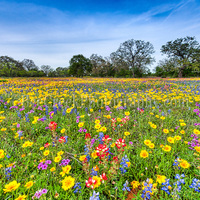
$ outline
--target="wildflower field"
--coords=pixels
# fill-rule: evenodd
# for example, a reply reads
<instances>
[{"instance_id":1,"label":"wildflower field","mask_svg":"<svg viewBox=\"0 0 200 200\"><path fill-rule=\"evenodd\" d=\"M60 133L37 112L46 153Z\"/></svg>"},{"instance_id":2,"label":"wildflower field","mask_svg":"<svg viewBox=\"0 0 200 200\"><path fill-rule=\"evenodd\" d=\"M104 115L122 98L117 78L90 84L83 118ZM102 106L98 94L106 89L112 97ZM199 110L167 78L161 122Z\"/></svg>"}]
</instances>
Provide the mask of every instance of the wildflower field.
<instances>
[{"instance_id":1,"label":"wildflower field","mask_svg":"<svg viewBox=\"0 0 200 200\"><path fill-rule=\"evenodd\" d=\"M11 78L0 82L0 200L21 200L30 199L51 200L55 199L68 200L110 200L149 199L156 200L177 199L196 200L200 199L200 103L200 79L125 79L103 78L26 78Z\"/></svg>"}]
</instances>

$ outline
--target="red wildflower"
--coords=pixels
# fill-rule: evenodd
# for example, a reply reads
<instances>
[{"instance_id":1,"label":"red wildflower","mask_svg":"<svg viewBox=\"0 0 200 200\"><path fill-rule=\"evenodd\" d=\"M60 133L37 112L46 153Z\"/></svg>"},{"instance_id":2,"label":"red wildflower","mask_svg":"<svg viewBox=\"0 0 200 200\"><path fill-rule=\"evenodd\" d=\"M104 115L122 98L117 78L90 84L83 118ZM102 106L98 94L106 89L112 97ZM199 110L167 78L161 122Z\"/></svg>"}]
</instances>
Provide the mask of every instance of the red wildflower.
<instances>
[{"instance_id":1,"label":"red wildflower","mask_svg":"<svg viewBox=\"0 0 200 200\"><path fill-rule=\"evenodd\" d=\"M125 123L126 123L126 118L122 118L122 122Z\"/></svg>"},{"instance_id":2,"label":"red wildflower","mask_svg":"<svg viewBox=\"0 0 200 200\"><path fill-rule=\"evenodd\" d=\"M142 109L140 109L140 113L143 113L145 111Z\"/></svg>"},{"instance_id":3,"label":"red wildflower","mask_svg":"<svg viewBox=\"0 0 200 200\"><path fill-rule=\"evenodd\" d=\"M88 180L86 180L86 187L90 187L94 182L94 181L90 176Z\"/></svg>"},{"instance_id":4,"label":"red wildflower","mask_svg":"<svg viewBox=\"0 0 200 200\"><path fill-rule=\"evenodd\" d=\"M91 138L91 135L88 133L85 134L85 139L90 138Z\"/></svg>"},{"instance_id":5,"label":"red wildflower","mask_svg":"<svg viewBox=\"0 0 200 200\"><path fill-rule=\"evenodd\" d=\"M107 179L107 177L105 173L104 172L101 176L100 174L100 177L103 183L105 179L106 181Z\"/></svg>"},{"instance_id":6,"label":"red wildflower","mask_svg":"<svg viewBox=\"0 0 200 200\"><path fill-rule=\"evenodd\" d=\"M116 144L117 148L120 149L121 147L125 147L126 146L125 141L125 140L121 138L117 140L115 144Z\"/></svg>"},{"instance_id":7,"label":"red wildflower","mask_svg":"<svg viewBox=\"0 0 200 200\"><path fill-rule=\"evenodd\" d=\"M102 139L103 142L108 142L112 140L113 139L109 138L109 135L105 135Z\"/></svg>"},{"instance_id":8,"label":"red wildflower","mask_svg":"<svg viewBox=\"0 0 200 200\"><path fill-rule=\"evenodd\" d=\"M101 157L99 158L101 159L109 154L108 150L110 149L106 146L107 145L101 144L100 143L98 147L96 147L97 152L96 150L97 156Z\"/></svg>"},{"instance_id":9,"label":"red wildflower","mask_svg":"<svg viewBox=\"0 0 200 200\"><path fill-rule=\"evenodd\" d=\"M47 142L44 146L45 148L50 146L49 142L48 144Z\"/></svg>"},{"instance_id":10,"label":"red wildflower","mask_svg":"<svg viewBox=\"0 0 200 200\"><path fill-rule=\"evenodd\" d=\"M111 121L112 123L116 123L118 121L114 118L112 118Z\"/></svg>"},{"instance_id":11,"label":"red wildflower","mask_svg":"<svg viewBox=\"0 0 200 200\"><path fill-rule=\"evenodd\" d=\"M58 141L61 143L67 142L66 141L66 140L64 136L60 137Z\"/></svg>"},{"instance_id":12,"label":"red wildflower","mask_svg":"<svg viewBox=\"0 0 200 200\"><path fill-rule=\"evenodd\" d=\"M86 182L86 187L88 187L92 189L94 189L98 187L99 187L99 186L101 183L101 178L97 176L93 176L93 178L89 177L88 181L87 179Z\"/></svg>"},{"instance_id":13,"label":"red wildflower","mask_svg":"<svg viewBox=\"0 0 200 200\"><path fill-rule=\"evenodd\" d=\"M56 130L57 126L57 123L53 121L52 120L49 124L49 128L52 130Z\"/></svg>"},{"instance_id":14,"label":"red wildflower","mask_svg":"<svg viewBox=\"0 0 200 200\"><path fill-rule=\"evenodd\" d=\"M125 118L128 122L130 120L129 117L130 116L125 116Z\"/></svg>"},{"instance_id":15,"label":"red wildflower","mask_svg":"<svg viewBox=\"0 0 200 200\"><path fill-rule=\"evenodd\" d=\"M113 159L113 161L117 162L118 161L118 157L116 156L114 156Z\"/></svg>"}]
</instances>

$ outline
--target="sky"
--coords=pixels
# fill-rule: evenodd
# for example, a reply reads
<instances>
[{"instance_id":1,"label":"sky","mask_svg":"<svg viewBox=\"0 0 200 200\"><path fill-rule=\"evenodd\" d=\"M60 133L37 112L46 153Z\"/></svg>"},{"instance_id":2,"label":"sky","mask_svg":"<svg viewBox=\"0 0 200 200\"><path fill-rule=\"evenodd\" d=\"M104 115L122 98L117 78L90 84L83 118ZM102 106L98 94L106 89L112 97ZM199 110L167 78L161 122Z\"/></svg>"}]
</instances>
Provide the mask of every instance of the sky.
<instances>
[{"instance_id":1,"label":"sky","mask_svg":"<svg viewBox=\"0 0 200 200\"><path fill-rule=\"evenodd\" d=\"M153 44L155 51L154 57L157 62L165 57L160 52L161 46L172 40L187 36L195 36L200 44L200 0L164 0L160 1L156 0L71 0L12 0L0 0L0 56L9 56L17 60L30 59L34 61L37 66L46 65L52 66L53 68L69 66L69 61L74 55L81 54L89 58L93 53L106 57L118 49L121 43L131 39L148 41ZM151 71L156 66L156 62L150 67Z\"/></svg>"}]
</instances>

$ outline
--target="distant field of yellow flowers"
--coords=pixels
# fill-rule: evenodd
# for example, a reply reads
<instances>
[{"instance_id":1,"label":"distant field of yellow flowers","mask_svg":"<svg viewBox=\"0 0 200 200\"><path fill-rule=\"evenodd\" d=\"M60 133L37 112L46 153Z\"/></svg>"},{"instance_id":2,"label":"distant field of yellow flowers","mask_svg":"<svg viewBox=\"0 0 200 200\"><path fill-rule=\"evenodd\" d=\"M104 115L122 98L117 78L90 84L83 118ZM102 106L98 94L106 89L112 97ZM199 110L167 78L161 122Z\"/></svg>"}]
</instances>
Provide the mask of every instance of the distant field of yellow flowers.
<instances>
[{"instance_id":1,"label":"distant field of yellow flowers","mask_svg":"<svg viewBox=\"0 0 200 200\"><path fill-rule=\"evenodd\" d=\"M143 79L119 78L12 78L0 81L0 199L5 200L53 199L68 200L96 200L100 200L159 199L200 199L200 82L200 78L174 79L147 78Z\"/></svg>"}]
</instances>

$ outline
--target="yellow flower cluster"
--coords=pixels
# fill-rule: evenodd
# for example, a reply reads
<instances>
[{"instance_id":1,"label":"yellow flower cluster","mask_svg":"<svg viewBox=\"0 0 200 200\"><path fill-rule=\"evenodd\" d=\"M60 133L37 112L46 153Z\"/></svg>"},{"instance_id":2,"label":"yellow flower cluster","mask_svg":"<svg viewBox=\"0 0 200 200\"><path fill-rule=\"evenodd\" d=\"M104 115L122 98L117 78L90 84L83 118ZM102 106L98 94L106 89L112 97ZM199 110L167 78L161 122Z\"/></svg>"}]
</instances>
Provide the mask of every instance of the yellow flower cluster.
<instances>
[{"instance_id":1,"label":"yellow flower cluster","mask_svg":"<svg viewBox=\"0 0 200 200\"><path fill-rule=\"evenodd\" d=\"M22 145L23 148L30 147L33 145L33 142L27 141Z\"/></svg>"}]
</instances>

